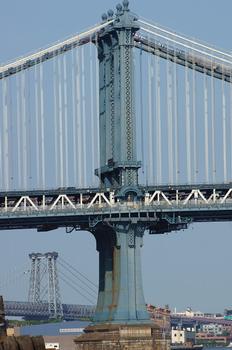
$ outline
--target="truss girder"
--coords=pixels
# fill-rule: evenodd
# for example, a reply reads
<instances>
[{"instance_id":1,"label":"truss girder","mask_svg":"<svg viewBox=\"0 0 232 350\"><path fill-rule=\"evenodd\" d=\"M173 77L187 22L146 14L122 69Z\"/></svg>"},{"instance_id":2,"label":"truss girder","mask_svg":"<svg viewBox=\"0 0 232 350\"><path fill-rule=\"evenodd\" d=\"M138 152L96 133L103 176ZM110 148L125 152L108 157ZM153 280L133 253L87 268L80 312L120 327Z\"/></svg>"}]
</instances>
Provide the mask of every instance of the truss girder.
<instances>
[{"instance_id":1,"label":"truss girder","mask_svg":"<svg viewBox=\"0 0 232 350\"><path fill-rule=\"evenodd\" d=\"M49 303L44 302L39 304L37 303L26 302L10 301L5 301L4 304L7 317L8 316L21 316L27 318L39 318L41 319L50 317L49 310ZM67 320L70 319L77 319L84 318L82 319L90 318L94 315L95 307L91 305L82 305L66 304L62 304L63 311L63 318Z\"/></svg>"},{"instance_id":2,"label":"truss girder","mask_svg":"<svg viewBox=\"0 0 232 350\"><path fill-rule=\"evenodd\" d=\"M155 188L151 187L140 189L144 196L138 200L131 201L119 198L116 191L102 192L97 192L89 190L81 193L52 193L39 194L31 192L22 195L16 194L0 194L0 228L22 228L24 227L40 229L41 225L48 230L73 224L81 224L80 228L89 227L91 219L94 220L100 216L109 217L112 219L130 215L135 215L140 218L147 217L152 213L154 214L162 212L179 213L186 216L188 212L193 221L210 221L221 220L222 216L227 220L232 220L232 187L228 185L197 186L193 188L189 186ZM213 217L212 213L216 213Z\"/></svg>"}]
</instances>

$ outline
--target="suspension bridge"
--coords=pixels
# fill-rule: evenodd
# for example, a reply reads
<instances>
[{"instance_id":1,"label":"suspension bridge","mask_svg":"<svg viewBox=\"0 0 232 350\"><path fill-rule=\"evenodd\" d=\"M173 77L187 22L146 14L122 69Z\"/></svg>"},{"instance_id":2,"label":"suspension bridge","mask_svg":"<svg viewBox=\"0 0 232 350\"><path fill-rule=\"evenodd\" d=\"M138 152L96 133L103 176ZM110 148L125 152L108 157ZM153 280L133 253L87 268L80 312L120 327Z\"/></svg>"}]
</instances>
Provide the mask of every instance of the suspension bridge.
<instances>
[{"instance_id":1,"label":"suspension bridge","mask_svg":"<svg viewBox=\"0 0 232 350\"><path fill-rule=\"evenodd\" d=\"M67 231L84 230L91 232L96 239L99 256L99 286L98 299L94 320L94 324L124 324L139 325L149 323L142 287L140 253L144 233L157 234L188 228L192 222L232 221L232 158L231 145L232 109L232 57L231 53L183 35L141 18L131 12L128 1L124 0L122 4L117 5L115 13L111 10L103 14L101 23L81 33L8 63L0 66L1 121L0 136L0 230L34 228L42 232L65 226Z\"/></svg>"},{"instance_id":2,"label":"suspension bridge","mask_svg":"<svg viewBox=\"0 0 232 350\"><path fill-rule=\"evenodd\" d=\"M10 278L1 277L1 294L8 295L7 290L12 287L12 282L17 287L19 278L22 283L23 278L28 285L28 296L27 301L4 301L4 307L6 316L22 317L28 320L65 319L63 320L92 319L94 314L97 297L97 285L94 283L75 267L58 255L58 252L48 252L46 253L33 253L29 254L30 262L30 268L20 272L16 271L13 273L8 271L7 274ZM81 297L83 301L89 304L67 304L63 302L62 292L65 287L74 292L76 298ZM60 286L60 282L63 282L62 287Z\"/></svg>"}]
</instances>

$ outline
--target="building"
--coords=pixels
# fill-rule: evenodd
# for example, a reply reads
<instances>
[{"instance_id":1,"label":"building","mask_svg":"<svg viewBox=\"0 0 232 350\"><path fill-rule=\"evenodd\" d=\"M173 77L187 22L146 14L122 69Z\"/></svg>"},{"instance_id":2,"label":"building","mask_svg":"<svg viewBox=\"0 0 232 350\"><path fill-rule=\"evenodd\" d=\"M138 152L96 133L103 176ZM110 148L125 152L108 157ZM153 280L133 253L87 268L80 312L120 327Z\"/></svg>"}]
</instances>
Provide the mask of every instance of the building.
<instances>
[{"instance_id":1,"label":"building","mask_svg":"<svg viewBox=\"0 0 232 350\"><path fill-rule=\"evenodd\" d=\"M218 335L222 335L224 331L224 327L222 325L218 324L210 323L211 324L206 324L202 325L202 332L209 334Z\"/></svg>"},{"instance_id":2,"label":"building","mask_svg":"<svg viewBox=\"0 0 232 350\"><path fill-rule=\"evenodd\" d=\"M76 350L74 339L83 332L84 328L88 326L90 322L84 321L70 321L68 322L50 323L34 325L18 327L15 332L16 335L29 335L33 336L42 335L44 339L46 345L46 349L51 350Z\"/></svg>"},{"instance_id":3,"label":"building","mask_svg":"<svg viewBox=\"0 0 232 350\"><path fill-rule=\"evenodd\" d=\"M181 344L190 343L194 344L195 342L195 337L196 333L192 331L181 329L172 329L171 332L171 343L174 344Z\"/></svg>"},{"instance_id":4,"label":"building","mask_svg":"<svg viewBox=\"0 0 232 350\"><path fill-rule=\"evenodd\" d=\"M186 311L180 312L176 312L176 311L172 314L174 315L184 317L204 317L204 313L200 311L194 311L190 308L187 308Z\"/></svg>"},{"instance_id":5,"label":"building","mask_svg":"<svg viewBox=\"0 0 232 350\"><path fill-rule=\"evenodd\" d=\"M200 333L200 332L196 334L196 340L198 344L206 344L213 347L216 346L225 346L231 342L231 337L229 336L222 336L218 335L216 336L212 334L202 333Z\"/></svg>"},{"instance_id":6,"label":"building","mask_svg":"<svg viewBox=\"0 0 232 350\"><path fill-rule=\"evenodd\" d=\"M156 307L150 304L147 305L147 310L149 314L151 319L154 323L156 325L164 332L166 332L170 334L171 324L170 316L171 312L169 308L168 307L164 308L160 307Z\"/></svg>"}]
</instances>

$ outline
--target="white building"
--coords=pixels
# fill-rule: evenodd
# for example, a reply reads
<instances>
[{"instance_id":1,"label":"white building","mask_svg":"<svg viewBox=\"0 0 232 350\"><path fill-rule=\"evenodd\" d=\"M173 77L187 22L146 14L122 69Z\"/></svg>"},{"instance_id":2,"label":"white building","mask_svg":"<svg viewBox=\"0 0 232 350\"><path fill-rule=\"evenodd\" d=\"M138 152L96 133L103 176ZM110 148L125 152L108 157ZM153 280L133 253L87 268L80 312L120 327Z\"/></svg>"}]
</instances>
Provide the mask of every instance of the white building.
<instances>
[{"instance_id":1,"label":"white building","mask_svg":"<svg viewBox=\"0 0 232 350\"><path fill-rule=\"evenodd\" d=\"M184 317L203 317L205 316L203 312L199 311L194 311L190 308L187 308L187 310L182 312L176 312L176 311L175 309L174 315Z\"/></svg>"},{"instance_id":2,"label":"white building","mask_svg":"<svg viewBox=\"0 0 232 350\"><path fill-rule=\"evenodd\" d=\"M183 344L188 342L195 343L195 332L186 330L172 329L171 334L171 340L172 344Z\"/></svg>"}]
</instances>

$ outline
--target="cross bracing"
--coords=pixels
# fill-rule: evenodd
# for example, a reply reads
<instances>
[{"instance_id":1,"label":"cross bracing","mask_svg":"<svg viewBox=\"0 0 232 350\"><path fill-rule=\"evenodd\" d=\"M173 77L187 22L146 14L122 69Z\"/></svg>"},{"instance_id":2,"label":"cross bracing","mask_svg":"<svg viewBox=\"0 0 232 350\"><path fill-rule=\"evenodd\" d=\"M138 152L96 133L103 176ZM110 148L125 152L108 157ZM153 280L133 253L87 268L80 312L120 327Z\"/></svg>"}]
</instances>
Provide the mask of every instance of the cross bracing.
<instances>
[{"instance_id":1,"label":"cross bracing","mask_svg":"<svg viewBox=\"0 0 232 350\"><path fill-rule=\"evenodd\" d=\"M145 221L147 229L158 234L160 229L159 222L160 218L167 224L178 224L178 219L180 224L185 224L186 228L192 222L219 221L230 221L232 210L232 187L229 185L219 185L215 186L201 185L194 187L187 185L181 186L147 187L141 198L135 201L130 198L126 201L117 197L114 192L103 192L79 191L57 194L56 191L48 193L38 192L28 192L26 196L14 193L1 197L0 218L0 229L31 228L36 228L41 231L50 230L59 227L73 227L74 230L86 229L93 224L93 227L103 220L107 222L111 222L123 220L123 218L140 222ZM185 218L183 222L180 219Z\"/></svg>"}]
</instances>

